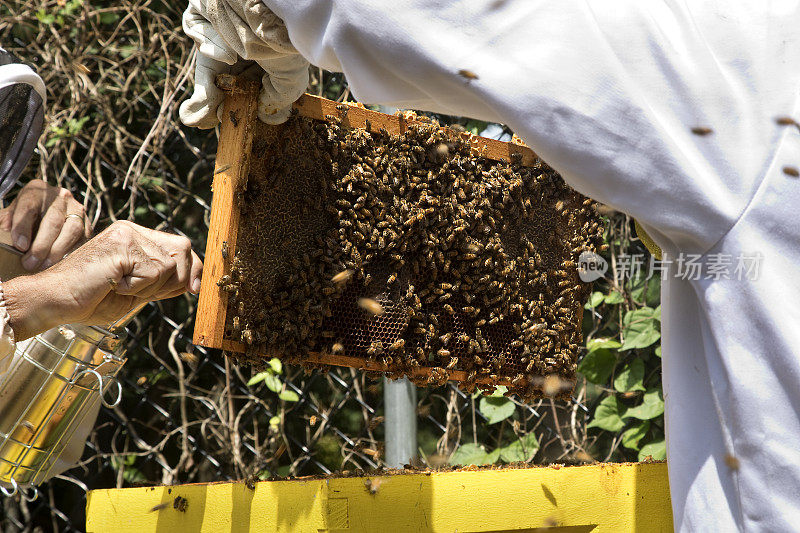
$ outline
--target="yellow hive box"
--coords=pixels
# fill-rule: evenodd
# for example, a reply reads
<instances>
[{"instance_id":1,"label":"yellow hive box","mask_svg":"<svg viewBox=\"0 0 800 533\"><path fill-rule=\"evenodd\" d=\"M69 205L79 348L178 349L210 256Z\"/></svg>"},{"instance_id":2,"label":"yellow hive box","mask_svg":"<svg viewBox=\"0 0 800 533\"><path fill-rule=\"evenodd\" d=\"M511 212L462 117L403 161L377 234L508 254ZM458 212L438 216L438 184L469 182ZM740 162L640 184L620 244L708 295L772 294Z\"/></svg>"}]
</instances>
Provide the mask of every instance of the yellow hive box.
<instances>
[{"instance_id":1,"label":"yellow hive box","mask_svg":"<svg viewBox=\"0 0 800 533\"><path fill-rule=\"evenodd\" d=\"M212 532L290 531L295 532L522 532L572 533L669 532L673 530L666 463L599 464L568 467L546 467L403 474L363 477L315 478L258 482L252 490L244 482L95 490L88 494L86 528L89 533Z\"/></svg>"}]
</instances>

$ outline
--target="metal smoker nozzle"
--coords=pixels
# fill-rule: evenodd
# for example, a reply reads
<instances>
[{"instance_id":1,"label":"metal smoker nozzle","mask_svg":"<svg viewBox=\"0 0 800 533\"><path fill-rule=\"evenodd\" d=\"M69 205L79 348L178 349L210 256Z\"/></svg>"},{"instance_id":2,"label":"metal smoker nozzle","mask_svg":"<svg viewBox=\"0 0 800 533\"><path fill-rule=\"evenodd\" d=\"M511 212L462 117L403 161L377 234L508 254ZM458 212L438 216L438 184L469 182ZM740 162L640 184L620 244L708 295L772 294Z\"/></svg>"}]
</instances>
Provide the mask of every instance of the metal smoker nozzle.
<instances>
[{"instance_id":1,"label":"metal smoker nozzle","mask_svg":"<svg viewBox=\"0 0 800 533\"><path fill-rule=\"evenodd\" d=\"M99 402L108 407L115 407L121 399L122 387L116 379L117 374L126 361L124 348L125 326L143 308L143 303L115 322L105 327L74 325L59 326L18 344L5 373L3 373L4 360L0 360L0 491L8 496L15 494L20 488L34 486L65 469L65 465L80 458L62 458L63 453L80 453L84 446L68 447L71 439L87 416L95 410ZM116 384L116 396L111 403L103 396L112 385ZM25 497L32 499L36 497L35 488L32 493L22 492Z\"/></svg>"}]
</instances>

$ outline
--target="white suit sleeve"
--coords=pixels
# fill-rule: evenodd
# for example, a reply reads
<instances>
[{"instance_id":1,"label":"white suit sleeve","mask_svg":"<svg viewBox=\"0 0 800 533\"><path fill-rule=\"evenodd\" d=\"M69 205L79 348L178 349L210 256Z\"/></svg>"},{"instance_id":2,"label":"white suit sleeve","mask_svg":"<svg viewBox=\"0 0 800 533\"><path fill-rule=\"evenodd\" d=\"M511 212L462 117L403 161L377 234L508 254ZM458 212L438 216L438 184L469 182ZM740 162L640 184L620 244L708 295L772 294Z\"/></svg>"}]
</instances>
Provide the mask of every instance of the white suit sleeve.
<instances>
[{"instance_id":1,"label":"white suit sleeve","mask_svg":"<svg viewBox=\"0 0 800 533\"><path fill-rule=\"evenodd\" d=\"M767 8L730 5L691 7L683 5L627 0L594 1L474 0L451 1L411 0L372 2L366 0L263 0L286 24L292 43L309 61L324 68L344 71L356 97L365 102L428 110L506 123L578 191L637 217L664 249L703 253L730 229L755 193L780 133L772 118L792 112L793 94L782 88L799 86L798 37L788 30L798 24L775 25ZM695 127L711 128L713 133L701 137L690 132ZM465 79L458 71L470 70L478 79Z\"/></svg>"}]
</instances>

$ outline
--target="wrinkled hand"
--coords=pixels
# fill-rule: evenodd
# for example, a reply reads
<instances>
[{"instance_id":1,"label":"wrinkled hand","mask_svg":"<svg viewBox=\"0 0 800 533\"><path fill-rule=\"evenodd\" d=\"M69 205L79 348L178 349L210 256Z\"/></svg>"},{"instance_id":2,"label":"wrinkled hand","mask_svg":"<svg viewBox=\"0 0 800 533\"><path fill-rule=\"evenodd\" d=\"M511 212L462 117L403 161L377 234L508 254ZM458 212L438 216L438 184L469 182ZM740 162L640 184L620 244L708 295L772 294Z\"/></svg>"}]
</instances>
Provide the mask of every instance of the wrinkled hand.
<instances>
[{"instance_id":1,"label":"wrinkled hand","mask_svg":"<svg viewBox=\"0 0 800 533\"><path fill-rule=\"evenodd\" d=\"M34 275L13 279L3 284L7 308L11 317L11 324L18 339L26 338L62 323L79 323L89 325L107 325L113 322L141 303L173 297L188 291L199 293L202 263L185 237L155 231L121 220L113 224L49 269Z\"/></svg>"},{"instance_id":2,"label":"wrinkled hand","mask_svg":"<svg viewBox=\"0 0 800 533\"><path fill-rule=\"evenodd\" d=\"M10 232L15 247L25 253L21 262L27 270L33 270L39 267L46 268L59 261L70 251L90 237L92 233L91 227L86 219L84 206L76 201L68 190L48 184L41 180L33 180L26 184L7 208L0 210L0 228Z\"/></svg>"}]
</instances>

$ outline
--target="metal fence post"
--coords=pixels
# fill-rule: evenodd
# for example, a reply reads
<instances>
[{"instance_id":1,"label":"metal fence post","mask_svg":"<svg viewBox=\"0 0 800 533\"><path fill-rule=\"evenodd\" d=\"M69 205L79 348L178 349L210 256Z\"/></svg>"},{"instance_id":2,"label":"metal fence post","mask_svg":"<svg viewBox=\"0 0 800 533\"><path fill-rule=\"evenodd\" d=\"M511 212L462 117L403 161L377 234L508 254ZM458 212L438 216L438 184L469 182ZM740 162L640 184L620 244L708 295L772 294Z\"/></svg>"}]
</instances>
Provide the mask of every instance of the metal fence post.
<instances>
[{"instance_id":1,"label":"metal fence post","mask_svg":"<svg viewBox=\"0 0 800 533\"><path fill-rule=\"evenodd\" d=\"M393 468L403 468L404 464L409 464L417 455L417 443L416 386L404 378L392 381L384 377L385 432L385 460L388 467Z\"/></svg>"}]
</instances>

